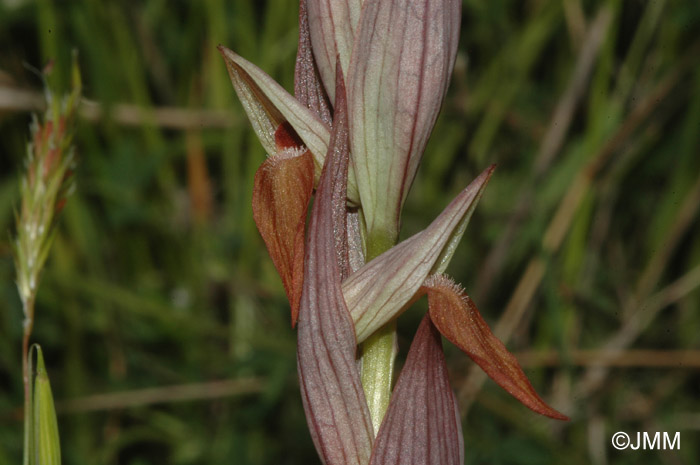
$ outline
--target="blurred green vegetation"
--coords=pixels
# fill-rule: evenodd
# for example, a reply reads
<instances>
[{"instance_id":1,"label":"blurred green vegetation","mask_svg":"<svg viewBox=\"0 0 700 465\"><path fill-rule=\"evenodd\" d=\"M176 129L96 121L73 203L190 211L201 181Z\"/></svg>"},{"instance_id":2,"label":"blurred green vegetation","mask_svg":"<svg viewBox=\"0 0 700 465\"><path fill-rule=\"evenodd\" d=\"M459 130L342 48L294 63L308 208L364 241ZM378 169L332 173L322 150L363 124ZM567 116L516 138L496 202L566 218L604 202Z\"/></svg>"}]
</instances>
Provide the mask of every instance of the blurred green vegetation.
<instances>
[{"instance_id":1,"label":"blurred green vegetation","mask_svg":"<svg viewBox=\"0 0 700 465\"><path fill-rule=\"evenodd\" d=\"M0 0L0 90L11 97L0 103L0 463L20 463L22 441L21 306L16 290L9 238L28 132L29 113L42 84L31 69L54 59L53 79L67 81L71 49L79 50L86 99L100 104L100 115L90 103L78 129L77 191L69 200L40 287L33 340L42 344L57 404L65 464L297 464L318 462L307 431L296 382L295 341L281 284L254 227L250 207L252 178L264 155L234 95L216 45L225 43L291 89L296 45L296 2L288 0L104 1ZM446 344L453 383L462 403L467 464L694 464L700 459L700 361L696 351L700 346L700 4L692 1L465 0L460 50L451 88L404 213L404 237L424 227L461 188L493 161L499 165L449 269L520 358L539 393L573 420L566 425L536 416L490 382L483 384L466 358ZM615 431L681 431L681 451L615 451L609 441ZM425 303L400 318L400 344L405 353ZM615 355L615 365L595 370L590 364Z\"/></svg>"}]
</instances>

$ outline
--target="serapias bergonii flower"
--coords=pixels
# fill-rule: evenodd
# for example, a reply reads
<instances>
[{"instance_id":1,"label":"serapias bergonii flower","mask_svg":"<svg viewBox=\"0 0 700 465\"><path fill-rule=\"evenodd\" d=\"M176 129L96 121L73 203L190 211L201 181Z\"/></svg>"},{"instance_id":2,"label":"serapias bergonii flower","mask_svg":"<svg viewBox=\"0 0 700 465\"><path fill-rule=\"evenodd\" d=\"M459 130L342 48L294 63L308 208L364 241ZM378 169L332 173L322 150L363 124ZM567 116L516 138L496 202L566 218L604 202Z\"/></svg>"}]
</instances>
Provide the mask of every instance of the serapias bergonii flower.
<instances>
[{"instance_id":1,"label":"serapias bergonii flower","mask_svg":"<svg viewBox=\"0 0 700 465\"><path fill-rule=\"evenodd\" d=\"M457 48L461 4L460 0L300 0L299 41L295 73L295 98L249 61L220 45L231 79L257 135L269 156L256 175L253 199L254 219L282 280L292 309L292 324L298 323L298 367L302 398L311 435L321 459L325 464L462 464L463 453L461 426L442 351L440 333L470 356L495 381L530 409L556 419L567 419L540 399L515 359L491 331L464 290L443 274L493 171L492 165L467 186L425 230L391 247L398 237L402 208L447 88ZM429 311L415 336L382 423L375 428L362 385L357 347L380 327L396 318L423 294L428 296ZM316 191L309 223L304 222L314 187Z\"/></svg>"}]
</instances>

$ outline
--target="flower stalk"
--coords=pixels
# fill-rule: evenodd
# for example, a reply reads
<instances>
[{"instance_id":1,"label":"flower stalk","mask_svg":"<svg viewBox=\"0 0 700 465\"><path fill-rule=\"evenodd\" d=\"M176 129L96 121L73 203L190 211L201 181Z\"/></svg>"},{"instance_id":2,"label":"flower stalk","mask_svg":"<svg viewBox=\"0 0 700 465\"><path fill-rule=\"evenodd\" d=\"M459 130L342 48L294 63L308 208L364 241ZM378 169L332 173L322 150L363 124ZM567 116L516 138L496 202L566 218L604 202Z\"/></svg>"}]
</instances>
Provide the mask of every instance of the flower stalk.
<instances>
[{"instance_id":1,"label":"flower stalk","mask_svg":"<svg viewBox=\"0 0 700 465\"><path fill-rule=\"evenodd\" d=\"M361 372L363 385L375 433L378 432L379 428L390 403L394 373L394 367L397 350L396 322L389 322L374 333L360 345L361 360L362 368ZM388 234L375 231L365 233L368 237L366 258L369 261L389 250L397 243L398 238Z\"/></svg>"},{"instance_id":2,"label":"flower stalk","mask_svg":"<svg viewBox=\"0 0 700 465\"><path fill-rule=\"evenodd\" d=\"M375 332L360 346L362 369L362 383L367 401L375 433L378 431L390 403L394 373L394 365L397 349L397 343L396 322L390 322Z\"/></svg>"},{"instance_id":3,"label":"flower stalk","mask_svg":"<svg viewBox=\"0 0 700 465\"><path fill-rule=\"evenodd\" d=\"M75 120L81 94L81 80L77 62L77 55L74 55L71 93L63 98L55 94L47 84L46 91L47 107L41 120L35 115L30 126L31 138L27 146L26 173L21 182L21 207L16 216L16 236L13 247L17 278L17 286L23 308L22 366L24 393L25 431L24 440L24 465L39 463L60 463L60 454L54 452L57 448L58 434L55 428L55 415L52 402L48 402L50 390L41 352L37 345L38 362L35 380L30 361L30 340L35 318L35 303L40 277L56 232L57 219L74 187L73 181L74 149L72 143ZM53 451L47 455L36 455L38 444L32 435L43 438L41 449ZM53 421L46 416L54 415Z\"/></svg>"}]
</instances>

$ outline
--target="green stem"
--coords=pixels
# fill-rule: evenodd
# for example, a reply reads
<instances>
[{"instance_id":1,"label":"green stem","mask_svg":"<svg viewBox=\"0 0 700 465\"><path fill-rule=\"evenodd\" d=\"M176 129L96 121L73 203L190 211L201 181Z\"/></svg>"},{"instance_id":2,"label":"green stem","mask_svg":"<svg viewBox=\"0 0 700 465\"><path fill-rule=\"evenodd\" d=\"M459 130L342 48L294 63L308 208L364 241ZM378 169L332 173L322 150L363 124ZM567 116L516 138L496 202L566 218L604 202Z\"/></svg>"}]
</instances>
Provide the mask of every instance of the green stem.
<instances>
[{"instance_id":1,"label":"green stem","mask_svg":"<svg viewBox=\"0 0 700 465\"><path fill-rule=\"evenodd\" d=\"M378 330L361 345L362 351L362 374L361 378L373 425L376 436L390 401L394 366L396 338L396 322L391 322Z\"/></svg>"},{"instance_id":2,"label":"green stem","mask_svg":"<svg viewBox=\"0 0 700 465\"><path fill-rule=\"evenodd\" d=\"M372 421L375 437L378 432L391 398L394 364L396 352L396 322L389 322L373 334L361 344L362 362L362 369L361 378ZM396 244L397 239L394 234L374 234L370 232L367 236L367 252L366 257L367 261L371 260Z\"/></svg>"},{"instance_id":3,"label":"green stem","mask_svg":"<svg viewBox=\"0 0 700 465\"><path fill-rule=\"evenodd\" d=\"M24 311L25 318L23 325L22 356L22 364L24 395L24 436L23 459L23 465L29 465L30 443L31 402L31 374L29 368L29 342L33 326L34 310L34 297L32 296L25 302Z\"/></svg>"}]
</instances>

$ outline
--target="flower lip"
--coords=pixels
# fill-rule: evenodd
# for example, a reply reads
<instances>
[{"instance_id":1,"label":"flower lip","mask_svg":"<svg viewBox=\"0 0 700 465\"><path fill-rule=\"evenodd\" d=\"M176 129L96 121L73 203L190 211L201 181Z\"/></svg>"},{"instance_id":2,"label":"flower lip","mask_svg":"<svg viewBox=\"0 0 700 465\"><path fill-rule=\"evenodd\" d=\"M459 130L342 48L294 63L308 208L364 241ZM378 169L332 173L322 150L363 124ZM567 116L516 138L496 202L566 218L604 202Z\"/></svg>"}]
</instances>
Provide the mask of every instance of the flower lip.
<instances>
[{"instance_id":1,"label":"flower lip","mask_svg":"<svg viewBox=\"0 0 700 465\"><path fill-rule=\"evenodd\" d=\"M290 304L292 326L296 326L304 277L303 263L305 251L304 242L305 223L314 183L314 168L311 154L302 147L290 146L280 150L276 155L265 160L256 173L254 180L252 203L253 217L271 258L282 280Z\"/></svg>"},{"instance_id":2,"label":"flower lip","mask_svg":"<svg viewBox=\"0 0 700 465\"><path fill-rule=\"evenodd\" d=\"M520 366L516 358L509 352L501 341L493 334L474 303L454 281L444 275L436 274L427 279L420 293L428 294L429 315L438 330L449 340L469 356L476 363L498 384L523 404L537 413L559 420L569 420L569 418L548 406L537 393Z\"/></svg>"},{"instance_id":3,"label":"flower lip","mask_svg":"<svg viewBox=\"0 0 700 465\"><path fill-rule=\"evenodd\" d=\"M293 148L307 150L303 142L289 122L285 121L278 127L274 134L275 145L278 152L282 150Z\"/></svg>"}]
</instances>

